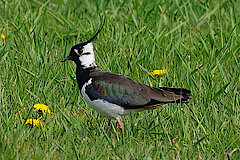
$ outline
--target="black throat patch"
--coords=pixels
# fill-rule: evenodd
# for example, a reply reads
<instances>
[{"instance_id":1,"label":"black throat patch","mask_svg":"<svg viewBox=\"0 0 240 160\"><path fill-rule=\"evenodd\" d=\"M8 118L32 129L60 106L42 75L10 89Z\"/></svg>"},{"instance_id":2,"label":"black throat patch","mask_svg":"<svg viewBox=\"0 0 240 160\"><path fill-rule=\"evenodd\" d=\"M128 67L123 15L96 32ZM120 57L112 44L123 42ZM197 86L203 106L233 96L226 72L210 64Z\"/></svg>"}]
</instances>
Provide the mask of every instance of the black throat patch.
<instances>
[{"instance_id":1,"label":"black throat patch","mask_svg":"<svg viewBox=\"0 0 240 160\"><path fill-rule=\"evenodd\" d=\"M80 90L81 90L83 86L90 78L90 73L94 71L96 67L87 68L85 69L80 66L77 66L76 73L77 82Z\"/></svg>"}]
</instances>

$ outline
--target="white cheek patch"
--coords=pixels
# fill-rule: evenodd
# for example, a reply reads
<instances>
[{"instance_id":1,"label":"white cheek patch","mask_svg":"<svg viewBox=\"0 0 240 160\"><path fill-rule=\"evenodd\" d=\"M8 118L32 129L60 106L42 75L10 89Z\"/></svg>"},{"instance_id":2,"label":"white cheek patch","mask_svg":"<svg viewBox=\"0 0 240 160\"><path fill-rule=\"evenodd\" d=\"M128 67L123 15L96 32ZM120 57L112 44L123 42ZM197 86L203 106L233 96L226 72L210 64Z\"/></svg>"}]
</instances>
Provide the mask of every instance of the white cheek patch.
<instances>
[{"instance_id":1,"label":"white cheek patch","mask_svg":"<svg viewBox=\"0 0 240 160\"><path fill-rule=\"evenodd\" d=\"M79 59L81 63L82 66L83 64L84 68L93 67L91 66L96 66L95 62L95 58L93 50L93 43L91 42L86 45L84 47L83 45L82 54L79 58ZM84 54L84 53L88 53L89 54Z\"/></svg>"},{"instance_id":2,"label":"white cheek patch","mask_svg":"<svg viewBox=\"0 0 240 160\"><path fill-rule=\"evenodd\" d=\"M89 43L88 43L80 48L78 49L75 48L73 51L76 53L79 59L79 61L83 68L95 67L96 66L95 62L95 58L93 48L93 43L91 42Z\"/></svg>"},{"instance_id":3,"label":"white cheek patch","mask_svg":"<svg viewBox=\"0 0 240 160\"><path fill-rule=\"evenodd\" d=\"M93 43L91 42L89 43L83 47L83 53L88 53L86 52L93 53Z\"/></svg>"},{"instance_id":4,"label":"white cheek patch","mask_svg":"<svg viewBox=\"0 0 240 160\"><path fill-rule=\"evenodd\" d=\"M94 54L90 52L92 54L84 55L80 56L79 59L82 65L86 68L91 67L93 65L95 65L95 59Z\"/></svg>"}]
</instances>

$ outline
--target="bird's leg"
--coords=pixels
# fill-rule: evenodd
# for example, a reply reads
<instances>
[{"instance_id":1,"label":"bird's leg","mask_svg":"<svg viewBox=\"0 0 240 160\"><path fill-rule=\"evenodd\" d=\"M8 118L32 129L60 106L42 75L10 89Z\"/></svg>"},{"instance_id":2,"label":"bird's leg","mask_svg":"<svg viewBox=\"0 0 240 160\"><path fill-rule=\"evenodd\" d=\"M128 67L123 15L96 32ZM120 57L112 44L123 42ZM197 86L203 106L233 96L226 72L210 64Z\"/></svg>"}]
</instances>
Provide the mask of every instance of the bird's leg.
<instances>
[{"instance_id":1,"label":"bird's leg","mask_svg":"<svg viewBox=\"0 0 240 160\"><path fill-rule=\"evenodd\" d=\"M108 127L107 132L109 132L111 128L111 119L108 119Z\"/></svg>"},{"instance_id":2,"label":"bird's leg","mask_svg":"<svg viewBox=\"0 0 240 160\"><path fill-rule=\"evenodd\" d=\"M120 119L121 118L116 118L117 122L118 122L119 128L123 134L123 124Z\"/></svg>"}]
</instances>

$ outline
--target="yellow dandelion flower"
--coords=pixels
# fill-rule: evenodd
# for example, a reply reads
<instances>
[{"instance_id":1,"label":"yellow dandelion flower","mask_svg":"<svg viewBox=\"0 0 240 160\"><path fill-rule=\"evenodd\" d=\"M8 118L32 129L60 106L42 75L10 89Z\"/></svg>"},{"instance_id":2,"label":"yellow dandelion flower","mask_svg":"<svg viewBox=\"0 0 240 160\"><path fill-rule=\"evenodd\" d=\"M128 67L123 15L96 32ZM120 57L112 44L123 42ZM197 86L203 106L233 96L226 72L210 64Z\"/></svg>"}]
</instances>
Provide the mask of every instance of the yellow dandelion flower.
<instances>
[{"instance_id":1,"label":"yellow dandelion flower","mask_svg":"<svg viewBox=\"0 0 240 160\"><path fill-rule=\"evenodd\" d=\"M154 70L154 71L150 73L153 75L165 75L167 72L164 70Z\"/></svg>"},{"instance_id":2,"label":"yellow dandelion flower","mask_svg":"<svg viewBox=\"0 0 240 160\"><path fill-rule=\"evenodd\" d=\"M41 114L46 115L46 113L51 114L51 112L49 108L48 110L48 106L44 104L38 103L40 104L36 104L32 107L34 107L34 111L36 111Z\"/></svg>"},{"instance_id":3,"label":"yellow dandelion flower","mask_svg":"<svg viewBox=\"0 0 240 160\"><path fill-rule=\"evenodd\" d=\"M26 125L36 126L37 127L42 126L42 122L37 119L27 119L25 122Z\"/></svg>"},{"instance_id":4,"label":"yellow dandelion flower","mask_svg":"<svg viewBox=\"0 0 240 160\"><path fill-rule=\"evenodd\" d=\"M1 38L4 39L5 39L5 35L3 34L1 34Z\"/></svg>"}]
</instances>

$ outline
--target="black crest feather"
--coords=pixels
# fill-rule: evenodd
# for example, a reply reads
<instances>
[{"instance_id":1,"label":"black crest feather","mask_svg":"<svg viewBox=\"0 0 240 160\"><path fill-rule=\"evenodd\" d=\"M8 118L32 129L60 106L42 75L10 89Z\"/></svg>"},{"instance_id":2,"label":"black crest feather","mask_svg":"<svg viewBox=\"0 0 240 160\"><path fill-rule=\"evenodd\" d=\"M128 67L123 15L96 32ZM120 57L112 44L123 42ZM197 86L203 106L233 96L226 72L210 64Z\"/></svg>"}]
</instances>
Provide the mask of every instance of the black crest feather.
<instances>
[{"instance_id":1,"label":"black crest feather","mask_svg":"<svg viewBox=\"0 0 240 160\"><path fill-rule=\"evenodd\" d=\"M98 30L93 37L86 42L86 43L90 43L91 42L95 39L102 29L105 23L105 18L102 24L102 26L101 24Z\"/></svg>"}]
</instances>

